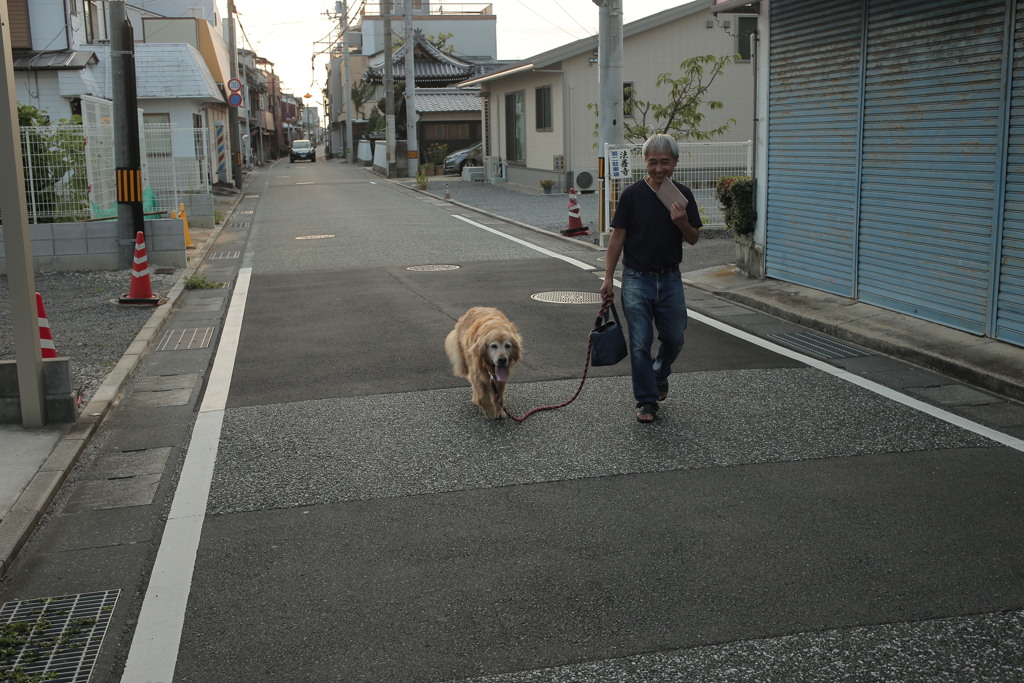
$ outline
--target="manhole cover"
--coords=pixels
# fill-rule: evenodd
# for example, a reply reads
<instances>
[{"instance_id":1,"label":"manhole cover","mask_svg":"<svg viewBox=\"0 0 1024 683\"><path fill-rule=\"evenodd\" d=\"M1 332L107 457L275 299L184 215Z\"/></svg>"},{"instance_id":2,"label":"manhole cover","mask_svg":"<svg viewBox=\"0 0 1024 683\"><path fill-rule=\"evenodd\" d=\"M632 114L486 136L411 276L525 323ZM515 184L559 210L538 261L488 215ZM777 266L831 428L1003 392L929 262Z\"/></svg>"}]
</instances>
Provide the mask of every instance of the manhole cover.
<instances>
[{"instance_id":1,"label":"manhole cover","mask_svg":"<svg viewBox=\"0 0 1024 683\"><path fill-rule=\"evenodd\" d=\"M26 677L16 680L51 680L60 683L87 683L90 678L120 590L100 592L4 603L0 609L0 622L11 636L0 651L0 673L7 673L17 670Z\"/></svg>"},{"instance_id":2,"label":"manhole cover","mask_svg":"<svg viewBox=\"0 0 1024 683\"><path fill-rule=\"evenodd\" d=\"M321 239L332 238L336 236L332 234L326 234L324 235L315 235L299 236L294 239L299 240L308 240Z\"/></svg>"},{"instance_id":3,"label":"manhole cover","mask_svg":"<svg viewBox=\"0 0 1024 683\"><path fill-rule=\"evenodd\" d=\"M407 270L412 271L452 271L460 268L460 266L454 265L421 265L408 267Z\"/></svg>"},{"instance_id":4,"label":"manhole cover","mask_svg":"<svg viewBox=\"0 0 1024 683\"><path fill-rule=\"evenodd\" d=\"M538 293L531 295L532 299L548 303L579 304L586 304L601 303L600 292L551 291Z\"/></svg>"}]
</instances>

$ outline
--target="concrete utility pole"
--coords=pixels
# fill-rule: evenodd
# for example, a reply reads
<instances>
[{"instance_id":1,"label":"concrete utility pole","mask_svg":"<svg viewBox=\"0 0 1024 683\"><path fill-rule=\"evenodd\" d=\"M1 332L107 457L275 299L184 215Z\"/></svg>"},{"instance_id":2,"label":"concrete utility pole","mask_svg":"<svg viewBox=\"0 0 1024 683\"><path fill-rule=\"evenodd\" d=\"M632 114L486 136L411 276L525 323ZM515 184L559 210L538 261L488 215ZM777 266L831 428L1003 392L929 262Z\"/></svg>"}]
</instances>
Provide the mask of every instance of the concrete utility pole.
<instances>
[{"instance_id":1,"label":"concrete utility pole","mask_svg":"<svg viewBox=\"0 0 1024 683\"><path fill-rule=\"evenodd\" d=\"M232 178L236 188L241 189L243 182L240 155L241 157L240 131L238 107L228 106L228 131ZM230 73L231 78L238 78L238 62L236 33L234 19L235 9L233 0L228 0L226 26L228 30L228 42Z\"/></svg>"},{"instance_id":2,"label":"concrete utility pole","mask_svg":"<svg viewBox=\"0 0 1024 683\"><path fill-rule=\"evenodd\" d=\"M393 47L391 18L392 0L383 0L382 7L383 14L385 59L385 74L384 78L385 94L386 146L386 160L387 170L386 177L391 178L396 176L395 163L396 138L394 95L393 68Z\"/></svg>"},{"instance_id":3,"label":"concrete utility pole","mask_svg":"<svg viewBox=\"0 0 1024 683\"><path fill-rule=\"evenodd\" d=\"M599 153L602 169L604 165L604 144L621 144L623 140L623 53L622 0L593 0L600 7L599 26Z\"/></svg>"},{"instance_id":4,"label":"concrete utility pole","mask_svg":"<svg viewBox=\"0 0 1024 683\"><path fill-rule=\"evenodd\" d=\"M353 137L352 89L349 61L348 32L347 0L341 0L342 27L342 61L344 77L344 96L346 123L345 143L346 147L346 162L354 165L356 154Z\"/></svg>"},{"instance_id":5,"label":"concrete utility pole","mask_svg":"<svg viewBox=\"0 0 1024 683\"><path fill-rule=\"evenodd\" d=\"M125 4L123 0L111 0L109 4L110 16L110 54L112 82L115 169L117 178L118 240L120 247L119 268L131 269L134 259L134 246L137 232L144 231L144 219L142 195L140 134L134 59L134 37L131 25L125 16Z\"/></svg>"},{"instance_id":6,"label":"concrete utility pole","mask_svg":"<svg viewBox=\"0 0 1024 683\"><path fill-rule=\"evenodd\" d=\"M416 108L415 85L414 33L412 11L412 0L405 0L404 7L404 29L406 45L405 63L406 83L405 91L406 107L408 159L408 176L413 178L417 175L419 163L418 158L417 125L418 116Z\"/></svg>"},{"instance_id":7,"label":"concrete utility pole","mask_svg":"<svg viewBox=\"0 0 1024 683\"><path fill-rule=\"evenodd\" d=\"M8 274L8 284L22 422L23 427L31 429L42 428L45 424L45 395L43 385L43 374L30 237L25 194L24 170L16 105L16 95L9 28L10 24L7 3L0 3L0 59L2 59L0 107L0 176L10 180L0 183L0 209L3 215L3 238Z\"/></svg>"}]
</instances>

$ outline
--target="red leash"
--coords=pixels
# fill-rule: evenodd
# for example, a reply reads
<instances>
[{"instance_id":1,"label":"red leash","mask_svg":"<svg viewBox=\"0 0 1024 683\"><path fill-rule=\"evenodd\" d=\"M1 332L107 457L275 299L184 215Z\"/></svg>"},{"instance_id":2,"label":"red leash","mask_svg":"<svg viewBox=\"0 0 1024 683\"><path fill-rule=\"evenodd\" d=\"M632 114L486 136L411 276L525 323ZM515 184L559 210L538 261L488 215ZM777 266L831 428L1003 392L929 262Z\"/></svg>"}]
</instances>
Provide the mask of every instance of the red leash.
<instances>
[{"instance_id":1,"label":"red leash","mask_svg":"<svg viewBox=\"0 0 1024 683\"><path fill-rule=\"evenodd\" d=\"M521 417L515 417L504 404L499 396L498 402L499 406L506 415L506 416L515 421L522 422L535 413L562 408L572 403L580 394L587 378L590 366L591 352L591 342L588 336L588 343L586 355L584 371L579 385L576 391L571 398L561 404L538 407L530 410ZM614 301L610 298L603 301L597 317L601 320ZM497 388L496 381L492 375L492 388L497 395Z\"/></svg>"}]
</instances>

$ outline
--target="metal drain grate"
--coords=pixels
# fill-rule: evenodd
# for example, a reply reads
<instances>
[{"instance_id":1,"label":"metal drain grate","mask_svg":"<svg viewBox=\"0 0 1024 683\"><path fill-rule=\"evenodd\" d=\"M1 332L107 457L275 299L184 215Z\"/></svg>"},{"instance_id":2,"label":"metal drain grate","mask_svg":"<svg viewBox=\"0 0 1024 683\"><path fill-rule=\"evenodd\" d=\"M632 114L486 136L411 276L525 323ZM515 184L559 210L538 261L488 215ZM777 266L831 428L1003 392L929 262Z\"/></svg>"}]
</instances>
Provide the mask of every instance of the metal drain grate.
<instances>
[{"instance_id":1,"label":"metal drain grate","mask_svg":"<svg viewBox=\"0 0 1024 683\"><path fill-rule=\"evenodd\" d=\"M247 229L251 227L251 221L245 220L235 220L228 224L228 229Z\"/></svg>"},{"instance_id":2,"label":"metal drain grate","mask_svg":"<svg viewBox=\"0 0 1024 683\"><path fill-rule=\"evenodd\" d=\"M236 259L240 258L241 252L239 251L222 251L220 252L215 252L209 256L210 260L223 260Z\"/></svg>"},{"instance_id":3,"label":"metal drain grate","mask_svg":"<svg viewBox=\"0 0 1024 683\"><path fill-rule=\"evenodd\" d=\"M12 647L0 655L0 674L20 673L27 680L45 680L60 683L87 683L91 675L120 590L100 592L4 603L0 609L0 623L15 641Z\"/></svg>"},{"instance_id":4,"label":"metal drain grate","mask_svg":"<svg viewBox=\"0 0 1024 683\"><path fill-rule=\"evenodd\" d=\"M871 352L816 333L806 332L804 333L788 333L767 335L770 338L796 349L826 360L857 357L863 357L875 355Z\"/></svg>"},{"instance_id":5,"label":"metal drain grate","mask_svg":"<svg viewBox=\"0 0 1024 683\"><path fill-rule=\"evenodd\" d=\"M461 266L453 265L428 265L411 266L406 269L410 271L424 272L443 271L450 271L459 269Z\"/></svg>"},{"instance_id":6,"label":"metal drain grate","mask_svg":"<svg viewBox=\"0 0 1024 683\"><path fill-rule=\"evenodd\" d=\"M531 295L532 299L548 303L579 304L586 304L601 303L601 298L598 292L551 291L550 291L538 293Z\"/></svg>"},{"instance_id":7,"label":"metal drain grate","mask_svg":"<svg viewBox=\"0 0 1024 683\"><path fill-rule=\"evenodd\" d=\"M214 326L204 328L190 328L167 331L157 347L157 351L199 349L208 347L213 338Z\"/></svg>"}]
</instances>

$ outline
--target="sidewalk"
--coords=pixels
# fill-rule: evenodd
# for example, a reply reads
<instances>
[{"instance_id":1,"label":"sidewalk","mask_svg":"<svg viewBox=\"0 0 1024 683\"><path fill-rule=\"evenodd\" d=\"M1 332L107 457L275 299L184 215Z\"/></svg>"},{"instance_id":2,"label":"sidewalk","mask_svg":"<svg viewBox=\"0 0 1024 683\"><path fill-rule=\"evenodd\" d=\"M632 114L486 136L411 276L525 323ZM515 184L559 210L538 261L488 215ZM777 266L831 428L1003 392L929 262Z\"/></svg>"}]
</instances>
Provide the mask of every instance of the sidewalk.
<instances>
[{"instance_id":1,"label":"sidewalk","mask_svg":"<svg viewBox=\"0 0 1024 683\"><path fill-rule=\"evenodd\" d=\"M953 386L948 380L915 390L919 398L951 408L960 407L971 418L1019 439L1024 439L1024 354L1021 348L955 330L823 292L778 281L749 279L730 264L683 273L687 284L711 295L711 300L726 300L769 314L878 353L905 360L971 386ZM25 543L101 423L142 356L159 337L162 326L184 290L184 279L200 265L209 247L245 192L216 194L216 208L224 218L214 230L190 230L195 249L190 252L190 263L168 295L168 303L155 309L148 322L74 425L31 432L14 425L0 427L4 450L0 457L3 484L0 488L0 578L7 572L16 554ZM503 215L489 214L551 236L551 230L532 226L528 215L516 215L516 208L531 205L514 199L537 191L502 183L495 192L506 193L511 200L502 204ZM732 305L728 314L710 304L699 309L710 318L721 317L738 326ZM602 251L599 246L554 234L579 247ZM452 201L456 205L488 213L488 209ZM415 184L404 180L395 182L411 188Z\"/></svg>"},{"instance_id":2,"label":"sidewalk","mask_svg":"<svg viewBox=\"0 0 1024 683\"><path fill-rule=\"evenodd\" d=\"M4 444L0 457L0 549L0 579L7 573L15 557L34 530L67 477L117 399L124 385L151 344L158 341L162 326L173 310L185 287L185 278L196 271L217 234L227 222L235 206L244 193L217 188L214 193L216 213L224 218L214 229L189 228L193 247L188 253L189 263L167 295L167 303L156 307L148 321L73 424L47 426L40 430L26 430L18 425L0 425L0 443Z\"/></svg>"}]
</instances>

